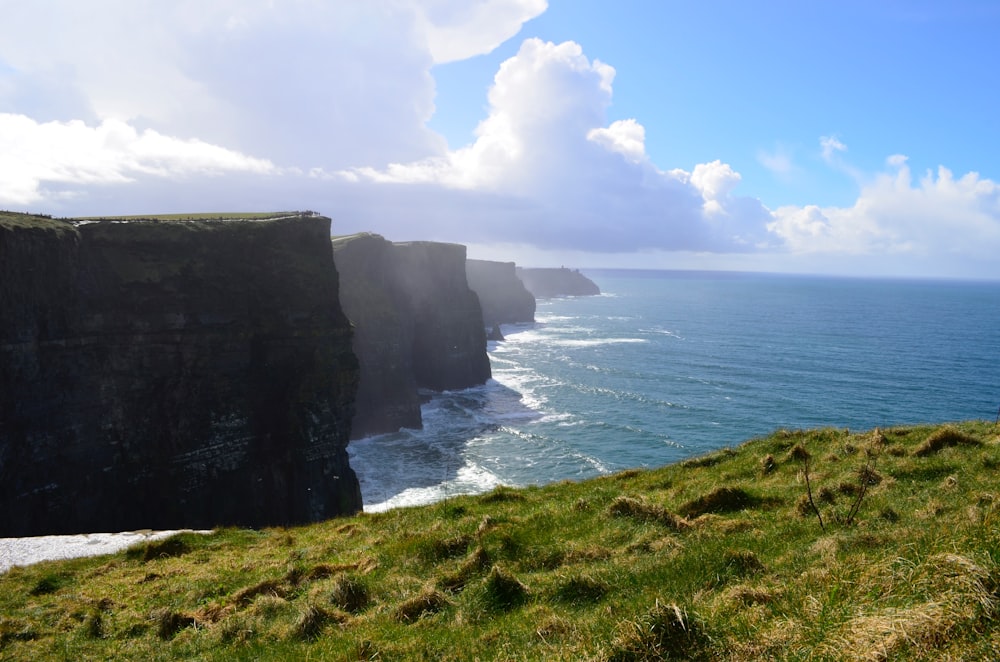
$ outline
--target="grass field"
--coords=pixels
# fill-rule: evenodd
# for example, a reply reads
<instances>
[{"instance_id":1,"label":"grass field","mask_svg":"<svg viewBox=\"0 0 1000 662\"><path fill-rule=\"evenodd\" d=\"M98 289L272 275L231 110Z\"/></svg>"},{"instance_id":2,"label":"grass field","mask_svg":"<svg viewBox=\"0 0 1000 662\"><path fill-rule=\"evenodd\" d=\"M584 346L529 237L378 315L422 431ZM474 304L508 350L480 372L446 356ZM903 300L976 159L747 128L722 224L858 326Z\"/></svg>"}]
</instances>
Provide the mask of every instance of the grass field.
<instances>
[{"instance_id":1,"label":"grass field","mask_svg":"<svg viewBox=\"0 0 1000 662\"><path fill-rule=\"evenodd\" d=\"M221 529L209 535L184 534L113 555L15 568L0 577L0 659L576 660L754 659L839 660L1000 660L997 608L1000 604L1000 435L990 422L967 422L856 433L843 430L784 431L679 464L590 480L453 498L433 505L339 519L297 528L261 530Z\"/></svg>"}]
</instances>

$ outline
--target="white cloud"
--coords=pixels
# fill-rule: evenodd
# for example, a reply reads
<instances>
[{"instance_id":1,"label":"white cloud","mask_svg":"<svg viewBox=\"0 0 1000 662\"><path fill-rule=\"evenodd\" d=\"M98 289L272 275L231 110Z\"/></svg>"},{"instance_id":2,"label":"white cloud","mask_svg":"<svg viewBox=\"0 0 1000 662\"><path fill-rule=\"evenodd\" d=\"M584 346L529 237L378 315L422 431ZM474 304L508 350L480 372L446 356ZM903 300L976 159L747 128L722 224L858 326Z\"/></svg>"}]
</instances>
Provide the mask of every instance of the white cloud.
<instances>
[{"instance_id":1,"label":"white cloud","mask_svg":"<svg viewBox=\"0 0 1000 662\"><path fill-rule=\"evenodd\" d=\"M834 158L835 154L847 151L847 146L834 136L822 136L820 140L821 147L824 160L830 161Z\"/></svg>"},{"instance_id":2,"label":"white cloud","mask_svg":"<svg viewBox=\"0 0 1000 662\"><path fill-rule=\"evenodd\" d=\"M588 59L574 41L556 44L528 38L515 56L502 63L489 94L489 115L479 125L475 142L442 156L391 165L383 169L363 168L341 172L342 179L389 187L384 193L398 199L412 194L406 186L437 186L462 190L461 202L442 203L421 226L442 229L464 241L502 240L553 247L604 252L655 249L746 250L766 239L765 221L771 219L759 201L732 195L741 175L721 161L697 165L691 173L678 169L665 172L654 167L645 151L645 129L635 118L607 123L615 71L610 65ZM514 200L519 210L516 216L508 214L500 223L470 221L470 205L476 220L492 217L499 200L506 210Z\"/></svg>"},{"instance_id":3,"label":"white cloud","mask_svg":"<svg viewBox=\"0 0 1000 662\"><path fill-rule=\"evenodd\" d=\"M0 112L24 114L39 120L81 120L92 123L115 118L171 136L198 139L269 159L285 167L334 169L362 165L379 166L445 152L445 140L425 126L434 111L434 82L429 69L436 62L489 52L547 6L544 0L379 0L350 1L274 0L90 0L49 0L45 2L3 2L0 25Z\"/></svg>"},{"instance_id":4,"label":"white cloud","mask_svg":"<svg viewBox=\"0 0 1000 662\"><path fill-rule=\"evenodd\" d=\"M547 7L547 0L480 0L457 3L453 0L422 0L416 3L421 10L430 51L436 63L446 63L488 53L513 36L520 30L523 23L543 13Z\"/></svg>"},{"instance_id":5,"label":"white cloud","mask_svg":"<svg viewBox=\"0 0 1000 662\"><path fill-rule=\"evenodd\" d=\"M607 150L617 152L633 163L638 163L647 159L645 151L645 128L634 119L614 121L609 127L592 129L587 135L588 139L603 146Z\"/></svg>"},{"instance_id":6,"label":"white cloud","mask_svg":"<svg viewBox=\"0 0 1000 662\"><path fill-rule=\"evenodd\" d=\"M757 153L757 161L768 170L780 177L786 177L794 173L795 167L792 156L786 148L778 146L773 152L761 149Z\"/></svg>"},{"instance_id":7,"label":"white cloud","mask_svg":"<svg viewBox=\"0 0 1000 662\"><path fill-rule=\"evenodd\" d=\"M869 255L966 256L970 259L989 260L1000 251L1000 185L973 172L956 179L947 168L939 167L936 174L929 171L915 183L905 156L895 155L887 158L888 171L880 173L863 187L854 205L848 208L786 207L775 210L775 219L767 228L783 239L792 251L806 253L836 253Z\"/></svg>"},{"instance_id":8,"label":"white cloud","mask_svg":"<svg viewBox=\"0 0 1000 662\"><path fill-rule=\"evenodd\" d=\"M148 130L140 132L122 121L109 119L92 128L80 121L39 123L22 115L0 114L0 204L19 206L33 204L43 199L45 185L99 185L129 182L139 175L177 178L192 175L208 176L237 172L263 174L277 171L269 161L255 158L197 140L179 140Z\"/></svg>"}]
</instances>

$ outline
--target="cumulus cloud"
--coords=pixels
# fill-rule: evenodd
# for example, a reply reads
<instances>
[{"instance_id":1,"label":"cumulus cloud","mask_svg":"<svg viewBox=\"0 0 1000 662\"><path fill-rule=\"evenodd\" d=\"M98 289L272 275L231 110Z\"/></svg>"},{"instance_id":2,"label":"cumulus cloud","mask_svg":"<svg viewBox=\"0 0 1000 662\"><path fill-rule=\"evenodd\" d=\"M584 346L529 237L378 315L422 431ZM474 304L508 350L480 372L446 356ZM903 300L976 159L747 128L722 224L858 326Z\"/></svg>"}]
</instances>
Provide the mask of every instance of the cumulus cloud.
<instances>
[{"instance_id":1,"label":"cumulus cloud","mask_svg":"<svg viewBox=\"0 0 1000 662\"><path fill-rule=\"evenodd\" d=\"M570 41L558 44L528 38L517 54L501 65L488 96L489 114L479 125L474 143L440 156L407 163L395 163L384 169L360 168L339 173L347 181L391 186L391 196L407 196L406 185L433 185L464 191L463 204L443 205L432 224L439 226L454 213L451 232L467 241L506 240L545 246L597 251L672 249L748 251L766 239L765 223L771 217L758 201L733 195L741 176L722 161L696 165L691 173L680 169L662 171L652 164L645 150L645 129L635 118L607 122L615 71L610 65L586 57L580 45ZM478 207L481 213L496 203L498 197L519 202L520 213L498 225L470 223L469 205Z\"/></svg>"},{"instance_id":2,"label":"cumulus cloud","mask_svg":"<svg viewBox=\"0 0 1000 662\"><path fill-rule=\"evenodd\" d=\"M1000 249L1000 185L972 171L957 179L948 168L939 167L936 173L928 171L916 182L904 155L894 155L887 159L887 170L879 174L863 187L854 205L849 208L808 206L778 208L768 228L777 235L795 252L929 256L934 254L967 256L971 259L991 259Z\"/></svg>"},{"instance_id":3,"label":"cumulus cloud","mask_svg":"<svg viewBox=\"0 0 1000 662\"><path fill-rule=\"evenodd\" d=\"M489 52L547 6L543 0L367 0L363 2L292 0L276 3L271 0L94 0L84 3L67 0L41 2L4 2L0 27L0 112L25 114L40 121L82 120L91 123L113 118L179 138L194 138L271 160L283 166L337 168L414 159L445 151L445 140L425 126L434 111L434 82L429 70L434 63Z\"/></svg>"},{"instance_id":4,"label":"cumulus cloud","mask_svg":"<svg viewBox=\"0 0 1000 662\"><path fill-rule=\"evenodd\" d=\"M820 137L818 156L858 184L858 198L852 206L785 206L772 211L741 191L744 177L722 158L701 164L653 163L646 149L648 117L611 118L615 68L587 57L581 45L529 39L497 70L474 141L454 150L426 124L435 111L433 66L489 52L547 7L544 0L368 0L364 2L301 0L121 0L0 2L0 204L69 215L198 210L312 208L333 216L336 231L375 230L395 239L434 239L606 255L740 253L747 260L763 255L812 258L971 255L988 260L1000 250L1000 206L996 183L973 172L958 177L944 168L915 177L905 156L891 155L881 173L864 173L849 163L847 145L834 135ZM758 152L757 160L775 174L802 173L785 149Z\"/></svg>"}]
</instances>

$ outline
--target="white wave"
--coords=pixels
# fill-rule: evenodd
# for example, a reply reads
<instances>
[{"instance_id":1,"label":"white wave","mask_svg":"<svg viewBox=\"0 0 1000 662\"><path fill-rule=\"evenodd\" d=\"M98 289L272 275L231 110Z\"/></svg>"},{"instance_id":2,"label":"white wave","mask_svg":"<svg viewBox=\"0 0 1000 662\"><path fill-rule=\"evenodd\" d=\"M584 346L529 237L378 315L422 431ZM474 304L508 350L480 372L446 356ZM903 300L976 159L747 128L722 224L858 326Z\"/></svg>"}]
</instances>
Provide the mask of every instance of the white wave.
<instances>
[{"instance_id":1,"label":"white wave","mask_svg":"<svg viewBox=\"0 0 1000 662\"><path fill-rule=\"evenodd\" d=\"M653 327L651 328L640 328L638 332L652 334L663 335L681 340L686 339L677 332L663 327Z\"/></svg>"},{"instance_id":2,"label":"white wave","mask_svg":"<svg viewBox=\"0 0 1000 662\"><path fill-rule=\"evenodd\" d=\"M648 339L638 338L595 338L593 339L580 339L570 340L554 339L549 342L553 345L564 347L588 347L619 344L634 344L649 343Z\"/></svg>"},{"instance_id":3,"label":"white wave","mask_svg":"<svg viewBox=\"0 0 1000 662\"><path fill-rule=\"evenodd\" d=\"M455 478L427 487L409 488L382 501L364 505L364 512L383 512L394 508L418 506L438 502L453 496L485 493L501 484L497 476L484 468L468 462L459 470Z\"/></svg>"}]
</instances>

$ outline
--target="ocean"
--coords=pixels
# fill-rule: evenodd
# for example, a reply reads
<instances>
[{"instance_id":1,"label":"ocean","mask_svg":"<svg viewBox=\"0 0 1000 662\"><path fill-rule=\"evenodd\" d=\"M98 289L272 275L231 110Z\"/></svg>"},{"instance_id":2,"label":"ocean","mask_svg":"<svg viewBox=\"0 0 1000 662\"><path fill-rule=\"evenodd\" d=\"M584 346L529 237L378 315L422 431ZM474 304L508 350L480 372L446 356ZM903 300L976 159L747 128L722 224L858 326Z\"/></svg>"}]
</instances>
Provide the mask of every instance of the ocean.
<instances>
[{"instance_id":1,"label":"ocean","mask_svg":"<svg viewBox=\"0 0 1000 662\"><path fill-rule=\"evenodd\" d=\"M505 341L488 343L494 379L485 385L462 391L430 394L423 408L424 428L367 438L350 444L351 462L359 476L366 512L432 502L454 495L484 492L498 485L522 486L589 478L630 468L661 466L778 430L829 426L854 429L974 419L994 420L1000 407L1000 283L845 278L677 271L583 270L602 289L600 296L539 300L534 324L504 326Z\"/></svg>"}]
</instances>

